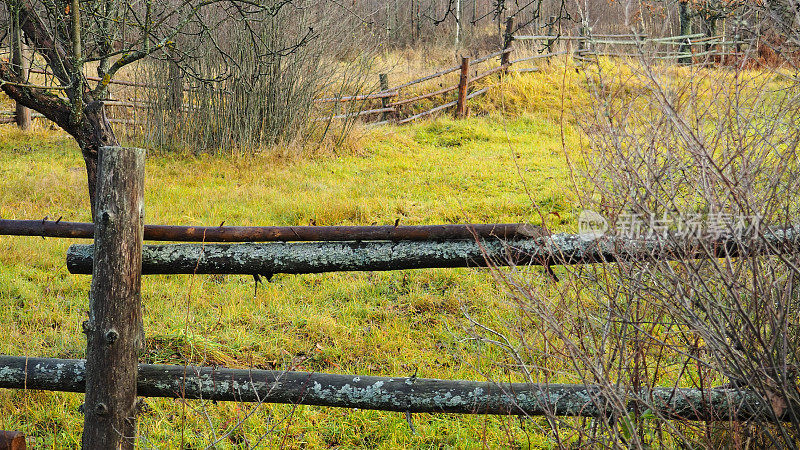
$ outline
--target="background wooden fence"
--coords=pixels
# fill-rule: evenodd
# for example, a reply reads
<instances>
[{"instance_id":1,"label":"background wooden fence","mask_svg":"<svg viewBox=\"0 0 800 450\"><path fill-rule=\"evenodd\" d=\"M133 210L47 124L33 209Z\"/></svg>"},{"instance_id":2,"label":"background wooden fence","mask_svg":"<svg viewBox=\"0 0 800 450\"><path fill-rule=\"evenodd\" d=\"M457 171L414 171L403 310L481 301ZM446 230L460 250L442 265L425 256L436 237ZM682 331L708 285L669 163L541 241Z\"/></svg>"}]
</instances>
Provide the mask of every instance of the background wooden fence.
<instances>
[{"instance_id":1,"label":"background wooden fence","mask_svg":"<svg viewBox=\"0 0 800 450\"><path fill-rule=\"evenodd\" d=\"M576 61L587 62L599 56L616 57L646 57L667 62L672 61L684 64L708 64L722 62L729 57L737 58L743 55L744 43L721 36L709 36L702 34L653 38L643 35L624 34L616 35L593 35L588 27L581 27L577 35L513 35L513 18L508 18L503 48L493 53L473 59L465 57L459 63L431 74L391 87L388 74L379 74L379 92L327 97L314 100L316 105L359 102L362 110L338 114L323 114L313 120L326 121L359 118L377 124L393 123L406 124L450 108L455 108L455 117L464 117L468 115L467 101L489 91L491 86L473 90L476 83L490 76L511 71L519 73L537 71L538 67L514 67L527 63L545 60L562 55L571 55ZM168 97L181 101L184 89L180 82L164 86L121 80L111 80L109 84L140 89L162 89ZM22 128L29 128L31 119L45 118L42 114L25 112L26 108L22 107L14 111L0 112L0 123L16 123ZM438 80L459 70L461 74L458 82L422 93L409 89L424 83ZM155 107L147 102L110 99L104 105L116 109L146 109ZM421 111L411 109L413 105L425 100L442 102L437 106ZM112 112L110 122L128 125L142 124L134 119L115 117ZM30 69L30 73L51 76L45 70ZM526 47L524 54L521 47L514 49L516 41ZM89 81L101 81L98 77L86 76ZM512 59L513 52L523 53L520 57ZM454 99L447 95L453 92L458 93ZM187 108L176 103L176 109Z\"/></svg>"}]
</instances>

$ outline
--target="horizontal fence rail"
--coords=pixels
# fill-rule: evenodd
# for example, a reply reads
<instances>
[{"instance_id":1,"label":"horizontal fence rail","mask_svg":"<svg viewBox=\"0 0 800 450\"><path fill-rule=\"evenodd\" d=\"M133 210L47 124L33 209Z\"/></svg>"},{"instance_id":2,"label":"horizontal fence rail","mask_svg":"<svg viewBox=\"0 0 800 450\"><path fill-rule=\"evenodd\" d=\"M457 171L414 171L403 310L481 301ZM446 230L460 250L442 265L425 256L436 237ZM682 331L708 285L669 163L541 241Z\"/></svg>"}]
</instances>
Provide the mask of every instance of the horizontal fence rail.
<instances>
[{"instance_id":1,"label":"horizontal fence rail","mask_svg":"<svg viewBox=\"0 0 800 450\"><path fill-rule=\"evenodd\" d=\"M396 97L399 93L396 91L391 91L389 92L380 92L372 94L368 94L352 96L331 97L327 98L323 98L315 99L314 102L319 103L341 102L356 101L361 101L366 100L387 98Z\"/></svg>"},{"instance_id":2,"label":"horizontal fence rail","mask_svg":"<svg viewBox=\"0 0 800 450\"><path fill-rule=\"evenodd\" d=\"M479 64L488 60L492 58L500 56L504 54L510 53L514 50L510 48L506 48L497 52L478 58L470 62L473 65Z\"/></svg>"},{"instance_id":3,"label":"horizontal fence rail","mask_svg":"<svg viewBox=\"0 0 800 450\"><path fill-rule=\"evenodd\" d=\"M143 248L142 274L296 274L350 271L380 271L412 269L529 265L550 266L659 259L664 260L713 257L732 257L789 253L800 249L800 227L769 231L756 240L745 240L729 235L702 241L672 241L664 238L634 239L623 237L605 237L590 239L584 236L564 233L536 238L511 240L413 241L386 242L382 241L294 243L149 245ZM92 274L93 245L73 245L68 248L66 261L69 272L75 274Z\"/></svg>"},{"instance_id":4,"label":"horizontal fence rail","mask_svg":"<svg viewBox=\"0 0 800 450\"><path fill-rule=\"evenodd\" d=\"M322 121L342 119L352 118L367 115L390 112L394 112L396 108L392 107L386 107L384 108L380 108L368 110L362 110L357 112L328 116L319 117L312 120L316 121Z\"/></svg>"},{"instance_id":5,"label":"horizontal fence rail","mask_svg":"<svg viewBox=\"0 0 800 450\"><path fill-rule=\"evenodd\" d=\"M460 70L460 64L459 66L451 67L435 73L409 81L398 86L391 88L391 90L396 91L417 84L433 79L443 76L456 71Z\"/></svg>"},{"instance_id":6,"label":"horizontal fence rail","mask_svg":"<svg viewBox=\"0 0 800 450\"><path fill-rule=\"evenodd\" d=\"M137 391L138 396L267 403L281 403L417 413L437 413L603 417L618 409L620 402L631 412L648 409L655 414L676 419L711 421L746 420L776 416L769 402L754 392L736 389L657 388L647 392L635 392L621 388L564 384L501 383L404 377L387 377L190 366L138 364ZM71 392L85 392L86 360L45 358L32 358L0 355L0 388L48 390ZM791 408L777 417L785 421Z\"/></svg>"},{"instance_id":7,"label":"horizontal fence rail","mask_svg":"<svg viewBox=\"0 0 800 450\"><path fill-rule=\"evenodd\" d=\"M455 100L428 110L409 117L397 122L399 124L403 124L408 123L423 117L430 115L434 113L457 105L457 100ZM466 96L467 100L471 99L477 96L485 93L489 91L491 87L485 87Z\"/></svg>"},{"instance_id":8,"label":"horizontal fence rail","mask_svg":"<svg viewBox=\"0 0 800 450\"><path fill-rule=\"evenodd\" d=\"M514 40L522 41L527 40L551 40L574 41L596 41L605 39L609 42L615 43L626 42L636 43L647 42L665 42L690 39L709 38L708 35L701 33L696 34L664 37L665 38L649 38L645 35L635 35L631 34L625 35L607 35L595 34L584 36L556 35L520 35L514 36ZM711 38L721 38L718 36L712 36Z\"/></svg>"},{"instance_id":9,"label":"horizontal fence rail","mask_svg":"<svg viewBox=\"0 0 800 450\"><path fill-rule=\"evenodd\" d=\"M455 84L450 86L434 91L416 96L396 101L390 104L390 106L398 106L410 103L414 103L419 101L448 93L457 90L460 84Z\"/></svg>"},{"instance_id":10,"label":"horizontal fence rail","mask_svg":"<svg viewBox=\"0 0 800 450\"><path fill-rule=\"evenodd\" d=\"M487 238L492 237L504 239L541 236L545 233L541 227L527 224L445 224L435 225L337 226L268 226L258 227L224 226L211 227L201 226L144 225L144 239L151 241L219 242L309 241L353 241L442 240ZM20 220L0 219L0 235L6 235L92 239L94 235L94 223L39 220Z\"/></svg>"}]
</instances>

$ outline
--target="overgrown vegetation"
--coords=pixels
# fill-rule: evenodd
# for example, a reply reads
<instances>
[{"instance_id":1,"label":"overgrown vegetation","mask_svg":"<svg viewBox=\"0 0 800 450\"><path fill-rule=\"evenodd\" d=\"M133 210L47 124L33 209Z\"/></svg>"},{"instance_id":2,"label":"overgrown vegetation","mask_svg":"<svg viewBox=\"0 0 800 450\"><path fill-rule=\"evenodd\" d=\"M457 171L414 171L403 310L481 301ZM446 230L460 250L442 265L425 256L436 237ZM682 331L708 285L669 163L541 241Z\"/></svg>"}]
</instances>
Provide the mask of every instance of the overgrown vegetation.
<instances>
[{"instance_id":1,"label":"overgrown vegetation","mask_svg":"<svg viewBox=\"0 0 800 450\"><path fill-rule=\"evenodd\" d=\"M494 272L511 299L506 307L517 315L498 328L475 319L471 335L488 347L502 350L513 359L512 370L534 383L553 384L565 379L596 387L592 405L605 409L608 416L591 420L550 416L546 430L559 447L577 446L635 448L695 446L701 448L797 448L800 396L798 373L798 256L794 241L778 249L768 243L768 237L797 225L798 210L794 193L798 170L800 93L791 60L772 70L744 70L746 62L729 70L679 68L656 63L644 56L635 62L600 60L583 66L590 100L573 111L582 132L581 156L572 158L570 165L583 225L595 224L582 231L586 240L614 236L628 242L643 241L674 248L694 249L698 257L672 253L668 259L656 252L607 264L561 267L554 272L559 282L542 282L541 275L522 270ZM759 394L769 406L767 414L745 421L699 422L673 419L658 408L652 389L663 386L702 389L749 389ZM743 255L736 249L761 249Z\"/></svg>"},{"instance_id":2,"label":"overgrown vegetation","mask_svg":"<svg viewBox=\"0 0 800 450\"><path fill-rule=\"evenodd\" d=\"M793 445L798 418L785 427L775 426L775 417L754 424L712 424L667 420L645 407L630 414L625 404L632 399L648 405L647 390L656 386L708 387L725 382L750 388L775 401L775 416L796 400L796 254L787 257L711 258L666 263L652 259L618 264L556 269L554 274L522 266L506 271L435 270L274 277L272 283L256 287L251 277L147 276L143 282L147 345L142 361L392 375L598 384L606 396L611 415L600 419L415 415L409 424L402 414L320 408L153 400L141 419L142 447L268 446L419 447L701 446ZM791 192L797 169L797 81L782 71L695 69L658 65L646 60L624 65L603 60L579 69L564 58L542 66L541 73L506 76L490 94L472 104L473 118L459 122L444 118L408 127L358 128L343 144L322 151L278 145L256 152L216 154L154 151L149 155L146 199L148 223L267 225L510 222L540 223L553 231L575 231L581 208L595 208L617 226L629 214L699 213L705 220L714 212L766 219L770 225L787 226L796 215ZM85 343L79 329L85 314L89 278L67 275L62 259L69 241L1 237L0 302L8 312L0 320L7 337L0 345L1 353L81 358ZM0 138L0 214L5 218L62 217L66 220L90 220L80 161L65 134L42 129L26 135L7 127ZM67 446L78 442L81 424L80 395L5 391L0 394L0 428L24 430L46 445Z\"/></svg>"}]
</instances>

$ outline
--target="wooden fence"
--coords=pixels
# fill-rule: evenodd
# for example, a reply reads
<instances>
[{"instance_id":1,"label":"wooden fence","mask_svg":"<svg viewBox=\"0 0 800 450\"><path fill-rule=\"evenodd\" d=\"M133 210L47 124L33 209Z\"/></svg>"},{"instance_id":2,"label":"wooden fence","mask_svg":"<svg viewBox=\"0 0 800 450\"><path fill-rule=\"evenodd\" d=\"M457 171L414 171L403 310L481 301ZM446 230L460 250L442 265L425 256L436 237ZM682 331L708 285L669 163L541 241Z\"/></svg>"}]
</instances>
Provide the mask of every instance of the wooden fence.
<instances>
[{"instance_id":1,"label":"wooden fence","mask_svg":"<svg viewBox=\"0 0 800 450\"><path fill-rule=\"evenodd\" d=\"M359 102L360 111L324 114L313 120L328 121L361 118L376 124L394 123L407 124L450 108L455 108L454 115L460 118L468 115L467 101L488 92L491 87L472 90L475 83L492 75L511 71L521 73L537 71L538 67L513 67L521 64L568 54L579 62L589 61L599 56L620 57L633 57L646 56L657 60L676 61L682 64L707 64L731 56L742 56L743 43L720 36L708 36L704 34L651 38L645 35L621 34L592 34L589 28L581 27L576 35L519 35L513 33L513 18L508 18L503 48L493 53L474 59L462 58L460 63L419 78L390 87L388 74L379 74L380 91L372 93L326 97L314 100L317 105ZM168 97L180 100L186 89L179 83L164 86L121 80L111 80L109 84L144 89L158 89L168 91ZM441 78L458 71L462 74L458 82L426 92L416 92L407 97L403 97L412 87ZM24 107L16 112L0 112L0 123L16 123L23 128L27 127L31 118L45 118L36 112L31 116L19 113ZM155 108L153 104L109 99L104 105L114 108L139 109ZM515 42L533 43L530 54L512 60ZM425 100L442 103L426 110L410 110L411 106ZM135 125L141 122L129 119L111 118L112 123ZM30 69L30 73L53 76L44 70ZM480 72L476 69L495 60L498 65L486 67ZM98 77L86 76L88 81L101 81ZM447 99L450 92L457 92L456 98Z\"/></svg>"},{"instance_id":2,"label":"wooden fence","mask_svg":"<svg viewBox=\"0 0 800 450\"><path fill-rule=\"evenodd\" d=\"M632 411L649 410L664 417L688 420L744 420L773 417L770 402L751 390L732 388L697 389L659 388L645 392L618 386L462 381L392 377L138 364L136 355L143 342L140 287L142 274L156 273L182 274L229 273L260 275L299 273L530 264L543 265L587 264L649 258L707 258L709 247L725 257L800 251L800 228L770 231L758 245L745 243L733 236L721 236L712 245L686 246L657 239L641 241L548 233L540 228L514 224L448 225L421 227L358 227L352 228L288 227L225 228L143 226L143 150L104 146L100 151L95 224L0 220L0 234L93 238L94 245L69 247L67 261L70 272L92 274L88 319L82 326L87 338L87 360L76 360L0 355L0 388L85 392L84 447L133 448L137 396L301 404L394 411L477 414L548 415L600 417L611 413L613 401L607 395L625 399L625 407ZM198 244L143 246L144 239L166 240L233 241L250 240L279 241L260 244Z\"/></svg>"}]
</instances>

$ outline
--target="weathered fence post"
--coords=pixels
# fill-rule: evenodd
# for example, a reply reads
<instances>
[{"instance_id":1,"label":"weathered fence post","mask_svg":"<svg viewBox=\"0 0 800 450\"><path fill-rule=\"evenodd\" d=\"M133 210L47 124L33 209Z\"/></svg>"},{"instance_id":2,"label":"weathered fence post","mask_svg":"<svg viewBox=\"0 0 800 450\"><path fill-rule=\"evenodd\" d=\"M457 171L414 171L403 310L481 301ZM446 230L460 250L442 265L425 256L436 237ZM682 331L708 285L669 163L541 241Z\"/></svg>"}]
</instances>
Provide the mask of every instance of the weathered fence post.
<instances>
[{"instance_id":1,"label":"weathered fence post","mask_svg":"<svg viewBox=\"0 0 800 450\"><path fill-rule=\"evenodd\" d=\"M28 69L23 58L24 46L22 39L22 30L20 25L18 7L14 6L12 9L11 30L12 36L12 68L23 81L28 81ZM19 128L24 131L30 130L31 126L31 110L16 101L15 114L15 119Z\"/></svg>"},{"instance_id":2,"label":"weathered fence post","mask_svg":"<svg viewBox=\"0 0 800 450\"><path fill-rule=\"evenodd\" d=\"M379 82L380 92L384 92L388 91L389 87L388 74L382 72L379 76ZM390 103L390 98L384 96L381 100L381 108L388 108ZM386 111L382 113L382 121L386 121L390 119L390 112Z\"/></svg>"},{"instance_id":3,"label":"weathered fence post","mask_svg":"<svg viewBox=\"0 0 800 450\"><path fill-rule=\"evenodd\" d=\"M504 38L503 52L501 56L500 62L501 66L506 66L509 64L511 51L510 52L510 48L513 42L514 38L513 34L514 18L512 17L507 17Z\"/></svg>"},{"instance_id":4,"label":"weathered fence post","mask_svg":"<svg viewBox=\"0 0 800 450\"><path fill-rule=\"evenodd\" d=\"M556 16L551 15L548 20L548 24L547 33L548 36L555 36L555 26ZM552 47L555 42L555 38L549 37L546 44L547 52L550 53L553 51Z\"/></svg>"},{"instance_id":5,"label":"weathered fence post","mask_svg":"<svg viewBox=\"0 0 800 450\"><path fill-rule=\"evenodd\" d=\"M169 90L168 94L169 108L176 114L180 113L183 101L183 75L177 61L174 55L169 60L168 65Z\"/></svg>"},{"instance_id":6,"label":"weathered fence post","mask_svg":"<svg viewBox=\"0 0 800 450\"><path fill-rule=\"evenodd\" d=\"M89 302L89 319L83 324L87 338L86 391L84 410L83 448L133 449L136 436L137 357L143 338L140 283L143 233L144 192L144 150L136 148L102 147L99 153L97 184L93 273Z\"/></svg>"},{"instance_id":7,"label":"weathered fence post","mask_svg":"<svg viewBox=\"0 0 800 450\"><path fill-rule=\"evenodd\" d=\"M458 87L458 97L455 114L456 118L464 118L467 114L467 108L466 101L469 79L469 65L470 57L462 57L459 86Z\"/></svg>"},{"instance_id":8,"label":"weathered fence post","mask_svg":"<svg viewBox=\"0 0 800 450\"><path fill-rule=\"evenodd\" d=\"M577 56L582 65L584 61L585 55L588 50L587 24L584 21L579 29L579 34Z\"/></svg>"},{"instance_id":9,"label":"weathered fence post","mask_svg":"<svg viewBox=\"0 0 800 450\"><path fill-rule=\"evenodd\" d=\"M13 431L0 431L0 450L26 450L26 444L25 435L19 432Z\"/></svg>"}]
</instances>

